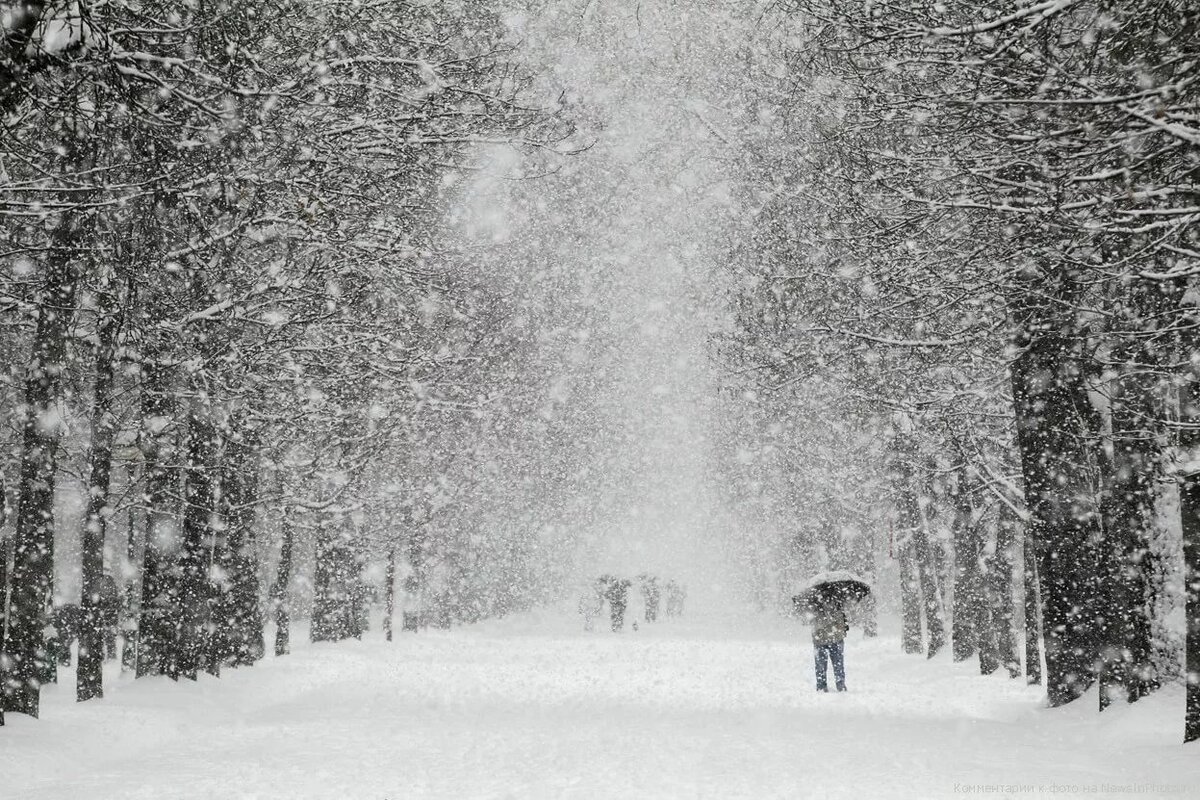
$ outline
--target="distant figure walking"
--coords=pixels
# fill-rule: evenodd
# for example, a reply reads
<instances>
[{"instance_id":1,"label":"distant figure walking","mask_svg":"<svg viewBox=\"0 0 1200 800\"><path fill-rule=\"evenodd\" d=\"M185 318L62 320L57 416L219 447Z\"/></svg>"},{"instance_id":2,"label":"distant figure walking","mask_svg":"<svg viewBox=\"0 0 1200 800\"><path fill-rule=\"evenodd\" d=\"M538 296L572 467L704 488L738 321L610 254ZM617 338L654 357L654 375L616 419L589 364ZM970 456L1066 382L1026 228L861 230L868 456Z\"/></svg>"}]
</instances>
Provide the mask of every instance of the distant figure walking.
<instances>
[{"instance_id":1,"label":"distant figure walking","mask_svg":"<svg viewBox=\"0 0 1200 800\"><path fill-rule=\"evenodd\" d=\"M613 632L622 632L624 625L624 616L628 599L628 591L631 585L631 581L627 579L613 578L607 583L607 588L604 595L610 606L611 624Z\"/></svg>"},{"instance_id":2,"label":"distant figure walking","mask_svg":"<svg viewBox=\"0 0 1200 800\"><path fill-rule=\"evenodd\" d=\"M673 579L669 579L665 585L665 593L666 597L665 610L666 616L671 617L681 616L683 612L683 602L686 595L686 588Z\"/></svg>"},{"instance_id":3,"label":"distant figure walking","mask_svg":"<svg viewBox=\"0 0 1200 800\"><path fill-rule=\"evenodd\" d=\"M812 639L814 650L816 691L827 692L827 662L832 662L836 686L838 692L847 691L844 662L844 641L848 626L846 616L840 604L830 601L817 601L805 615L812 626Z\"/></svg>"},{"instance_id":4,"label":"distant figure walking","mask_svg":"<svg viewBox=\"0 0 1200 800\"><path fill-rule=\"evenodd\" d=\"M654 623L657 619L660 602L660 591L655 575L640 575L641 581L640 589L643 596L645 612L645 621Z\"/></svg>"},{"instance_id":5,"label":"distant figure walking","mask_svg":"<svg viewBox=\"0 0 1200 800\"><path fill-rule=\"evenodd\" d=\"M584 618L584 629L589 632L594 630L594 620L603 613L604 595L604 585L598 581L584 590L579 601L579 611Z\"/></svg>"}]
</instances>

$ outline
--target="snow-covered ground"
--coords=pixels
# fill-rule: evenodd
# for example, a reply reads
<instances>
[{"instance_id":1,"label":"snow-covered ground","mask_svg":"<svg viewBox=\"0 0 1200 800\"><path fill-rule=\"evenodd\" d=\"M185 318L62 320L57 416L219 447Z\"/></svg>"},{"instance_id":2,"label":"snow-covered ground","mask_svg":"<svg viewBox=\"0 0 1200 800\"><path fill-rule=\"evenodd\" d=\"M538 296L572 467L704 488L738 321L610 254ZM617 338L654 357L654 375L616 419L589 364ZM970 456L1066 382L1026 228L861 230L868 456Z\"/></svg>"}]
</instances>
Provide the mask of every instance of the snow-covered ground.
<instances>
[{"instance_id":1,"label":"snow-covered ground","mask_svg":"<svg viewBox=\"0 0 1200 800\"><path fill-rule=\"evenodd\" d=\"M1180 744L1182 691L1173 687L1143 702L1096 715L1093 701L1059 710L1043 709L1041 691L1001 676L979 677L969 665L902 655L896 638L862 639L853 631L847 647L849 694L816 694L812 687L810 647L797 623L749 614L669 620L636 632L583 634L574 618L544 612L453 631L405 634L389 645L374 631L369 641L298 646L293 655L190 684L113 677L104 701L72 704L70 680L47 691L41 721L14 715L0 732L0 797L45 800L88 798L560 798L932 798L998 792L1014 796L1200 797L1200 749Z\"/></svg>"}]
</instances>

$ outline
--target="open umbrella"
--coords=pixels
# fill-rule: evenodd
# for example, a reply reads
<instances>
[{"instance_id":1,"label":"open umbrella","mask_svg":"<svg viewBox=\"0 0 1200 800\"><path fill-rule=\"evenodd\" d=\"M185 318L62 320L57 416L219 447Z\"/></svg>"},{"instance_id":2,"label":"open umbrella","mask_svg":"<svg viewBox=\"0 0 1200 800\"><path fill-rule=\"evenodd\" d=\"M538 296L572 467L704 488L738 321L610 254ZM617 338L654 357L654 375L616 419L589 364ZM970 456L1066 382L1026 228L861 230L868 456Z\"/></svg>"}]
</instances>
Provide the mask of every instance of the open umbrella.
<instances>
[{"instance_id":1,"label":"open umbrella","mask_svg":"<svg viewBox=\"0 0 1200 800\"><path fill-rule=\"evenodd\" d=\"M813 576L804 583L799 592L791 598L798 609L808 609L820 606L840 606L851 600L861 600L870 594L871 590L868 582L859 575L843 570L837 570L819 573Z\"/></svg>"}]
</instances>

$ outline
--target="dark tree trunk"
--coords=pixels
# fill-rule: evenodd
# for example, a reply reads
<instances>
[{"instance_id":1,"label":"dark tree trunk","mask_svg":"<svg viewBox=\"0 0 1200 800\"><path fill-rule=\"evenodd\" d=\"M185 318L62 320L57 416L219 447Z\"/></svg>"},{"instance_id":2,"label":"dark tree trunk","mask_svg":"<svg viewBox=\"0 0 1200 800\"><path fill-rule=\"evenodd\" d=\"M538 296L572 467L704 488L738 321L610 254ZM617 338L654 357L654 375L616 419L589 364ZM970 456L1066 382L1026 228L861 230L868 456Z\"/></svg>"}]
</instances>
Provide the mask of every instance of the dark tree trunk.
<instances>
[{"instance_id":1,"label":"dark tree trunk","mask_svg":"<svg viewBox=\"0 0 1200 800\"><path fill-rule=\"evenodd\" d=\"M986 596L988 592L985 584L986 576L979 576L979 581L981 596L975 610L973 621L976 634L976 645L981 674L988 675L994 673L1000 665L997 649L996 639L991 605L987 600Z\"/></svg>"},{"instance_id":2,"label":"dark tree trunk","mask_svg":"<svg viewBox=\"0 0 1200 800\"><path fill-rule=\"evenodd\" d=\"M977 654L981 675L994 673L999 665L993 619L990 577L984 557L984 528L976 518L976 508L972 483L964 465L956 475L954 532L955 542L954 623L952 631L954 661L964 661Z\"/></svg>"},{"instance_id":3,"label":"dark tree trunk","mask_svg":"<svg viewBox=\"0 0 1200 800\"><path fill-rule=\"evenodd\" d=\"M1135 701L1159 687L1158 676L1154 674L1151 617L1156 592L1151 545L1162 466L1159 419L1163 417L1161 402L1162 349L1158 337L1126 336L1117 342L1111 357L1120 369L1111 384L1111 455L1105 459L1102 511L1105 535L1102 550L1105 563L1104 579L1108 589L1103 624L1104 640L1100 700L1102 710L1114 697ZM1144 332L1160 326L1163 320L1177 320L1184 287L1180 281L1137 281L1128 286L1126 302L1133 327Z\"/></svg>"},{"instance_id":4,"label":"dark tree trunk","mask_svg":"<svg viewBox=\"0 0 1200 800\"><path fill-rule=\"evenodd\" d=\"M213 517L215 513L214 490L218 446L217 433L208 408L198 400L193 400L194 404L188 416L187 463L182 549L178 563L175 618L178 626L179 638L174 671L169 675L195 680L201 667L205 663L206 639L212 591L208 573L209 555L215 547Z\"/></svg>"},{"instance_id":5,"label":"dark tree trunk","mask_svg":"<svg viewBox=\"0 0 1200 800\"><path fill-rule=\"evenodd\" d=\"M1102 710L1115 699L1134 701L1149 693L1157 684L1151 665L1151 630L1148 604L1149 600L1148 569L1150 561L1149 533L1153 524L1160 458L1153 431L1141 430L1146 418L1131 419L1130 411L1120 399L1113 399L1113 448L1101 507L1104 524L1104 536L1101 547L1105 593L1100 634L1103 638L1099 701Z\"/></svg>"},{"instance_id":6,"label":"dark tree trunk","mask_svg":"<svg viewBox=\"0 0 1200 800\"><path fill-rule=\"evenodd\" d=\"M281 510L282 544L276 579L271 591L271 596L275 609L275 616L277 625L274 652L276 656L288 655L290 648L290 587L292 568L294 540L294 530L291 518L291 508L285 505Z\"/></svg>"},{"instance_id":7,"label":"dark tree trunk","mask_svg":"<svg viewBox=\"0 0 1200 800\"><path fill-rule=\"evenodd\" d=\"M114 308L116 304L106 287L100 292L98 336L95 367L95 382L91 426L89 500L81 539L82 571L81 612L77 677L77 702L103 696L102 673L108 612L103 601L108 599L103 591L103 556L110 490L113 442L117 423L112 407L112 400L118 332L121 321Z\"/></svg>"},{"instance_id":8,"label":"dark tree trunk","mask_svg":"<svg viewBox=\"0 0 1200 800\"><path fill-rule=\"evenodd\" d=\"M1041 599L1035 546L1026 528L1023 538L1023 568L1025 635L1025 672L1028 684L1040 684L1042 679L1041 630Z\"/></svg>"},{"instance_id":9,"label":"dark tree trunk","mask_svg":"<svg viewBox=\"0 0 1200 800\"><path fill-rule=\"evenodd\" d=\"M1071 319L1057 323L1043 320L1044 308L1026 309L1018 319L1024 326L1024 349L1012 363L1011 374L1018 439L1027 505L1031 516L1029 532L1037 548L1043 617L1048 699L1056 707L1080 697L1095 680L1100 653L1100 633L1096 621L1102 606L1100 564L1097 545L1100 535L1093 480L1093 451L1086 435L1093 412L1086 392L1084 338L1070 328ZM1060 291L1052 295L1066 300Z\"/></svg>"},{"instance_id":10,"label":"dark tree trunk","mask_svg":"<svg viewBox=\"0 0 1200 800\"><path fill-rule=\"evenodd\" d=\"M310 629L310 638L313 642L342 639L339 612L342 601L338 593L338 581L336 561L336 548L328 528L321 522L317 532L315 547L313 594L313 608Z\"/></svg>"},{"instance_id":11,"label":"dark tree trunk","mask_svg":"<svg viewBox=\"0 0 1200 800\"><path fill-rule=\"evenodd\" d=\"M338 533L331 530L325 523L319 527L317 536L314 584L313 614L310 636L312 641L337 641L361 634L358 617L359 564L351 549Z\"/></svg>"},{"instance_id":12,"label":"dark tree trunk","mask_svg":"<svg viewBox=\"0 0 1200 800\"><path fill-rule=\"evenodd\" d=\"M1184 742L1200 740L1200 470L1192 468L1179 474L1179 489L1183 552L1186 630L1185 641L1185 721ZM1185 464L1195 464L1200 451L1200 377L1194 367L1188 372L1180 397L1182 430L1179 439ZM1186 341L1185 353L1193 357L1198 348ZM1195 320L1190 320L1194 330Z\"/></svg>"},{"instance_id":13,"label":"dark tree trunk","mask_svg":"<svg viewBox=\"0 0 1200 800\"><path fill-rule=\"evenodd\" d=\"M892 474L900 522L908 540L910 565L901 564L903 577L906 566L911 566L916 575L920 606L925 618L925 625L928 636L928 657L932 658L946 643L936 571L927 532L927 516L921 498L929 496L919 475L916 449L910 441L898 437L893 445L896 455L892 469ZM906 634L905 649L909 652L910 641ZM906 612L906 630L909 625Z\"/></svg>"},{"instance_id":14,"label":"dark tree trunk","mask_svg":"<svg viewBox=\"0 0 1200 800\"><path fill-rule=\"evenodd\" d=\"M8 537L0 534L0 643L4 642L7 636L8 602L8 575L9 541ZM0 477L0 528L6 523L4 511L4 494L2 477ZM4 726L4 715L5 707L4 696L0 692L0 726Z\"/></svg>"},{"instance_id":15,"label":"dark tree trunk","mask_svg":"<svg viewBox=\"0 0 1200 800\"><path fill-rule=\"evenodd\" d=\"M138 554L138 535L137 504L131 504L127 511L126 557L128 579L125 586L125 601L123 609L122 635L124 639L121 653L122 671L136 670L138 647L137 620L138 616L138 588L134 570ZM131 492L136 483L132 466L128 472L128 482Z\"/></svg>"},{"instance_id":16,"label":"dark tree trunk","mask_svg":"<svg viewBox=\"0 0 1200 800\"><path fill-rule=\"evenodd\" d=\"M903 624L902 629L902 645L905 653L913 654L923 652L922 639L920 596L911 540L898 546Z\"/></svg>"},{"instance_id":17,"label":"dark tree trunk","mask_svg":"<svg viewBox=\"0 0 1200 800\"><path fill-rule=\"evenodd\" d=\"M976 641L979 651L979 674L990 675L1000 668L1000 657L996 649L996 636L995 623L991 617L991 608L987 602L979 603L979 607L976 617L976 630L978 637Z\"/></svg>"},{"instance_id":18,"label":"dark tree trunk","mask_svg":"<svg viewBox=\"0 0 1200 800\"><path fill-rule=\"evenodd\" d=\"M233 520L231 501L238 492L237 481L230 464L230 442L227 428L213 426L210 431L213 438L212 459L208 466L208 477L213 505L203 555L205 574L210 576L206 582L205 623L201 641L201 668L210 675L219 676L222 665L229 663L232 659L239 633L236 628L233 585L236 578L236 562L231 545Z\"/></svg>"},{"instance_id":19,"label":"dark tree trunk","mask_svg":"<svg viewBox=\"0 0 1200 800\"><path fill-rule=\"evenodd\" d=\"M386 603L385 607L384 628L386 640L390 642L393 638L393 625L395 590L396 550L394 546L389 552L385 578L386 584L385 590Z\"/></svg>"},{"instance_id":20,"label":"dark tree trunk","mask_svg":"<svg viewBox=\"0 0 1200 800\"><path fill-rule=\"evenodd\" d=\"M179 517L177 510L179 471L173 462L177 459L176 406L171 368L155 357L144 360L141 398L143 431L141 446L145 461L145 542L143 554L142 586L137 639L137 676L174 674L178 639L176 618L174 613L176 588L173 578L180 547Z\"/></svg>"},{"instance_id":21,"label":"dark tree trunk","mask_svg":"<svg viewBox=\"0 0 1200 800\"><path fill-rule=\"evenodd\" d=\"M38 315L26 384L20 476L7 635L0 652L0 703L9 711L38 716L41 678L52 665L48 663L43 631L47 623L53 582L54 512L57 449L62 431L56 408L60 398L62 377L66 367L66 346L76 281L72 255L63 248L50 253L45 283L38 300ZM75 238L64 222L63 233L55 235L70 240Z\"/></svg>"},{"instance_id":22,"label":"dark tree trunk","mask_svg":"<svg viewBox=\"0 0 1200 800\"><path fill-rule=\"evenodd\" d=\"M9 539L2 531L8 520L8 507L3 472L0 470L0 652L2 652L2 646L7 637L8 603L9 586L8 581ZM5 697L0 691L0 726L4 726Z\"/></svg>"},{"instance_id":23,"label":"dark tree trunk","mask_svg":"<svg viewBox=\"0 0 1200 800\"><path fill-rule=\"evenodd\" d=\"M227 439L222 495L227 529L227 541L224 549L223 570L226 576L225 587L220 599L217 627L225 627L227 651L221 660L233 666L251 665L260 659L264 653L263 618L259 603L259 572L254 527L258 498L258 460L257 441L252 432L240 431Z\"/></svg>"},{"instance_id":24,"label":"dark tree trunk","mask_svg":"<svg viewBox=\"0 0 1200 800\"><path fill-rule=\"evenodd\" d=\"M875 594L873 593L864 598L862 602L863 612L863 632L865 637L870 638L878 636L878 608ZM872 576L872 583L877 585L877 583Z\"/></svg>"},{"instance_id":25,"label":"dark tree trunk","mask_svg":"<svg viewBox=\"0 0 1200 800\"><path fill-rule=\"evenodd\" d=\"M232 580L236 568L229 541L231 533L227 490L237 491L231 483L223 453L227 453L228 445L223 429L212 423L208 428L211 443L203 478L208 483L210 510L205 517L205 527L201 539L200 559L204 577L202 581L201 626L199 640L199 669L218 678L222 667L231 660L238 634L233 625L233 595ZM185 539L186 543L187 522L185 516Z\"/></svg>"},{"instance_id":26,"label":"dark tree trunk","mask_svg":"<svg viewBox=\"0 0 1200 800\"><path fill-rule=\"evenodd\" d=\"M954 545L954 567L952 641L953 661L965 661L976 654L977 639L985 633L976 626L983 606L980 588L978 531L974 522L974 507L964 469L959 469L955 494Z\"/></svg>"},{"instance_id":27,"label":"dark tree trunk","mask_svg":"<svg viewBox=\"0 0 1200 800\"><path fill-rule=\"evenodd\" d=\"M992 623L999 660L1013 679L1021 676L1021 665L1015 636L1013 586L1015 552L1017 540L1018 522L1015 512L1005 503L1000 504L995 554L988 563L988 580Z\"/></svg>"},{"instance_id":28,"label":"dark tree trunk","mask_svg":"<svg viewBox=\"0 0 1200 800\"><path fill-rule=\"evenodd\" d=\"M1183 537L1186 632L1185 681L1186 689L1184 742L1200 739L1200 473L1193 472L1182 477L1180 481L1180 500Z\"/></svg>"},{"instance_id":29,"label":"dark tree trunk","mask_svg":"<svg viewBox=\"0 0 1200 800\"><path fill-rule=\"evenodd\" d=\"M915 558L921 591L926 628L929 635L927 657L932 658L945 646L945 628L942 615L942 603L938 588L937 574L925 524L923 523L912 533Z\"/></svg>"}]
</instances>

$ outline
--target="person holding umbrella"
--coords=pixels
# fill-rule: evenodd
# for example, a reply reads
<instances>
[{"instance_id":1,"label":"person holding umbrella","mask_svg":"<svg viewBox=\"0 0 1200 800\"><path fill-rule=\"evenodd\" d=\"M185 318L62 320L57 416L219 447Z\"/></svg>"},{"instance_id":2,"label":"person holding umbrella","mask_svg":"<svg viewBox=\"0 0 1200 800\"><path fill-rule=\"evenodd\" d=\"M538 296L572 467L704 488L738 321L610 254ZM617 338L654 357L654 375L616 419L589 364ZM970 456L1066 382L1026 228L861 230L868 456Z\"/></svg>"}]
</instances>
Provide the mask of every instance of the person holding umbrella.
<instances>
[{"instance_id":1,"label":"person holding umbrella","mask_svg":"<svg viewBox=\"0 0 1200 800\"><path fill-rule=\"evenodd\" d=\"M817 595L814 599L808 612L808 620L812 627L812 639L814 650L816 686L817 691L828 692L827 673L828 662L832 662L837 692L847 691L844 658L844 641L848 626L844 610L827 596Z\"/></svg>"},{"instance_id":2,"label":"person holding umbrella","mask_svg":"<svg viewBox=\"0 0 1200 800\"><path fill-rule=\"evenodd\" d=\"M847 572L839 571L820 574L809 580L803 590L792 599L798 608L803 609L806 619L812 627L815 673L817 691L828 692L827 678L828 666L832 662L837 692L847 691L844 656L844 638L849 629L844 607L849 600L860 600L870 592L869 585L859 577Z\"/></svg>"}]
</instances>

